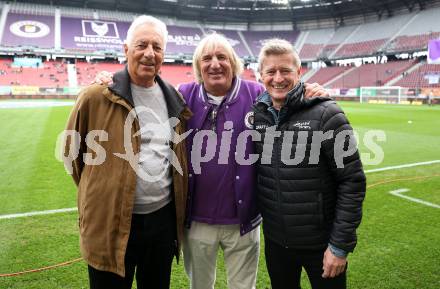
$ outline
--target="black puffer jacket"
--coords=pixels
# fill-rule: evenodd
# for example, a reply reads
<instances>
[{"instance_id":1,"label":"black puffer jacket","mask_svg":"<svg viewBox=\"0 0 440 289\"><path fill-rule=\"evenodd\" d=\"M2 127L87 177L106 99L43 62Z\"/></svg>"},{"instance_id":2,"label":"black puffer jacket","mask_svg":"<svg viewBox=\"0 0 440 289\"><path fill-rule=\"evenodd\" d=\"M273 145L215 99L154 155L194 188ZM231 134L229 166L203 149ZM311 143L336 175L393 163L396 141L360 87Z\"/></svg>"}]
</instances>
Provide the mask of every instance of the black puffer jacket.
<instances>
[{"instance_id":1,"label":"black puffer jacket","mask_svg":"<svg viewBox=\"0 0 440 289\"><path fill-rule=\"evenodd\" d=\"M265 92L254 106L254 127L262 136L262 141L256 143L256 152L261 155L258 164L258 204L263 217L264 237L287 247L302 249L323 249L330 243L336 247L349 252L353 251L356 244L356 229L360 223L362 215L362 205L366 188L365 176L356 146L349 147L349 137L353 141L351 126L343 112L335 102L327 98L304 99L304 86L300 82L288 95L286 105L277 113L271 106L270 96ZM264 141L269 144L270 134L275 128L282 135L274 138L273 144L263 146ZM327 133L329 137L321 143L312 140L313 134L317 138L320 132ZM333 149L339 145L346 151L352 149L351 155L344 157L344 151ZM305 149L304 159L297 158Z\"/></svg>"}]
</instances>

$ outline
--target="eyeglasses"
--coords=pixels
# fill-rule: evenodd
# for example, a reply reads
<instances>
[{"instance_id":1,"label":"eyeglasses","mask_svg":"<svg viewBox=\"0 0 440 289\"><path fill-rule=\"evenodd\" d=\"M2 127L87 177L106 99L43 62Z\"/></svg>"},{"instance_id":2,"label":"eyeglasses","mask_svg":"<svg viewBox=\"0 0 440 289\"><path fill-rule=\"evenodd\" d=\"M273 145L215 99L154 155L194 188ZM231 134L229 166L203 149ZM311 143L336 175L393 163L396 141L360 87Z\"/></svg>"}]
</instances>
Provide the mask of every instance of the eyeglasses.
<instances>
[{"instance_id":1,"label":"eyeglasses","mask_svg":"<svg viewBox=\"0 0 440 289\"><path fill-rule=\"evenodd\" d=\"M211 130L216 131L217 116L218 112L216 108L214 108L211 112L209 117L211 122Z\"/></svg>"}]
</instances>

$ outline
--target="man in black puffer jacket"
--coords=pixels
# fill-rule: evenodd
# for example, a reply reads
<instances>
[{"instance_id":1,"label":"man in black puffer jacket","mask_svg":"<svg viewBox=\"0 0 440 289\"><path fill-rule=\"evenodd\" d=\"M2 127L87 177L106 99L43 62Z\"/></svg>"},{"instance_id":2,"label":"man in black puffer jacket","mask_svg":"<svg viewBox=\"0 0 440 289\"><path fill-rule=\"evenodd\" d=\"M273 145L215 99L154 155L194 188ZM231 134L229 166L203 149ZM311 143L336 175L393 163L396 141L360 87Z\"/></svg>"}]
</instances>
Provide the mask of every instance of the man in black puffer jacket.
<instances>
[{"instance_id":1,"label":"man in black puffer jacket","mask_svg":"<svg viewBox=\"0 0 440 289\"><path fill-rule=\"evenodd\" d=\"M356 244L356 229L360 223L362 215L362 203L365 195L366 181L352 129L341 108L333 101L328 98L304 99L304 84L299 80L301 64L298 55L289 42L278 39L272 39L263 46L259 58L261 76L267 91L260 97L254 107L254 127L262 136L261 141L256 143L256 150L259 154L257 186L258 202L263 218L266 262L273 289L300 288L300 277L302 266L306 270L313 288L346 288L346 258L348 253L353 251Z\"/></svg>"}]
</instances>

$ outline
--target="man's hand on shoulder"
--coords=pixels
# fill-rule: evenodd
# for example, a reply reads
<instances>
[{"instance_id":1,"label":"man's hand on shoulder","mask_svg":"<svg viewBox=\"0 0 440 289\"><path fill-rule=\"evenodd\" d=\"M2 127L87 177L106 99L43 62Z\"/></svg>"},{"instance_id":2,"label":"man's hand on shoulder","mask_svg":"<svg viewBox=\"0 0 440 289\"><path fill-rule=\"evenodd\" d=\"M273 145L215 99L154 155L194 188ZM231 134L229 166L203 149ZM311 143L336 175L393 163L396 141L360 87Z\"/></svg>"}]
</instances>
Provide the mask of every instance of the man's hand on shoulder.
<instances>
[{"instance_id":1,"label":"man's hand on shoulder","mask_svg":"<svg viewBox=\"0 0 440 289\"><path fill-rule=\"evenodd\" d=\"M96 83L97 84L111 85L113 82L113 73L106 71L100 71L95 77L95 78L92 83L92 84Z\"/></svg>"},{"instance_id":2,"label":"man's hand on shoulder","mask_svg":"<svg viewBox=\"0 0 440 289\"><path fill-rule=\"evenodd\" d=\"M320 85L317 83L305 83L305 96L306 98L319 97L319 96L324 97L329 97L329 92Z\"/></svg>"},{"instance_id":3,"label":"man's hand on shoulder","mask_svg":"<svg viewBox=\"0 0 440 289\"><path fill-rule=\"evenodd\" d=\"M323 272L322 277L325 278L333 278L344 272L346 265L347 262L346 257L338 257L333 254L330 249L331 248L327 248L324 254L323 263Z\"/></svg>"}]
</instances>

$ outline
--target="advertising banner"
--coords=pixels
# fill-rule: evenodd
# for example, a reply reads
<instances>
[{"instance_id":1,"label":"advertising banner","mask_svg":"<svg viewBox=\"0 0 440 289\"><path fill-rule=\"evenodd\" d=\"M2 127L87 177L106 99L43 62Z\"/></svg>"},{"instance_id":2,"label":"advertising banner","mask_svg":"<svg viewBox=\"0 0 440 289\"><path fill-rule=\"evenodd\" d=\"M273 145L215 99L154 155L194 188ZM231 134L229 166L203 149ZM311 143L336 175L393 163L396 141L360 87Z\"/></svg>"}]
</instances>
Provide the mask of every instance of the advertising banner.
<instances>
[{"instance_id":1,"label":"advertising banner","mask_svg":"<svg viewBox=\"0 0 440 289\"><path fill-rule=\"evenodd\" d=\"M340 95L343 96L359 96L359 89L355 88L349 88L351 89L343 88L345 89L340 89Z\"/></svg>"},{"instance_id":2,"label":"advertising banner","mask_svg":"<svg viewBox=\"0 0 440 289\"><path fill-rule=\"evenodd\" d=\"M7 17L2 39L1 45L14 47L25 46L29 46L43 48L54 48L54 16L49 16L31 15L12 13L7 13Z\"/></svg>"},{"instance_id":3,"label":"advertising banner","mask_svg":"<svg viewBox=\"0 0 440 289\"><path fill-rule=\"evenodd\" d=\"M178 55L179 53L186 54L193 54L195 48L199 43L203 36L202 32L199 28L181 27L171 25L167 25L168 35L168 39L167 43L166 54L174 54Z\"/></svg>"},{"instance_id":4,"label":"advertising banner","mask_svg":"<svg viewBox=\"0 0 440 289\"><path fill-rule=\"evenodd\" d=\"M63 94L70 95L77 95L80 91L83 88L79 87L64 87L63 90Z\"/></svg>"},{"instance_id":5,"label":"advertising banner","mask_svg":"<svg viewBox=\"0 0 440 289\"><path fill-rule=\"evenodd\" d=\"M440 88L422 88L421 93L421 94L425 96L429 96L440 97Z\"/></svg>"},{"instance_id":6,"label":"advertising banner","mask_svg":"<svg viewBox=\"0 0 440 289\"><path fill-rule=\"evenodd\" d=\"M12 86L11 89L13 95L38 95L39 93L39 87L37 86Z\"/></svg>"},{"instance_id":7,"label":"advertising banner","mask_svg":"<svg viewBox=\"0 0 440 289\"><path fill-rule=\"evenodd\" d=\"M0 95L10 95L11 93L11 87L9 86L0 86Z\"/></svg>"},{"instance_id":8,"label":"advertising banner","mask_svg":"<svg viewBox=\"0 0 440 289\"><path fill-rule=\"evenodd\" d=\"M39 88L39 92L40 94L51 95L56 95L63 94L64 92L64 88L46 87L41 87Z\"/></svg>"},{"instance_id":9,"label":"advertising banner","mask_svg":"<svg viewBox=\"0 0 440 289\"><path fill-rule=\"evenodd\" d=\"M61 31L62 35L61 42L61 47L65 49L73 49L93 51L123 52L123 41L125 40L128 28L131 24L127 22L106 21L63 17L61 19Z\"/></svg>"}]
</instances>

